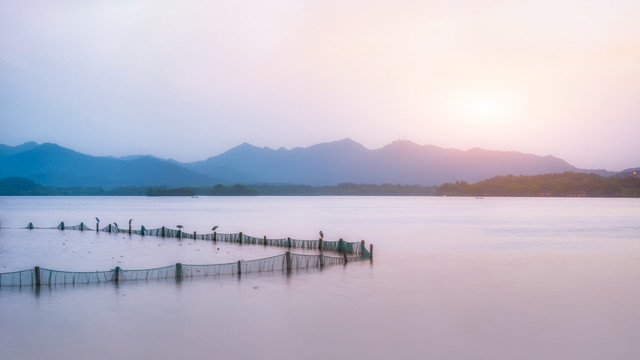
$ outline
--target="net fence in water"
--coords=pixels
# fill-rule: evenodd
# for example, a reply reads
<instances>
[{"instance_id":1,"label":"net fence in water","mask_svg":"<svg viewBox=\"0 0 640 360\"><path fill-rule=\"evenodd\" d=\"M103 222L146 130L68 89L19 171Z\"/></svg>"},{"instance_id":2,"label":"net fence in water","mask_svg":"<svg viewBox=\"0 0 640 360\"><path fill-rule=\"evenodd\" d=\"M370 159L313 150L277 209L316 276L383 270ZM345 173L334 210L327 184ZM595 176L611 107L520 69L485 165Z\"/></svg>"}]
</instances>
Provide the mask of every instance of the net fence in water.
<instances>
[{"instance_id":1,"label":"net fence in water","mask_svg":"<svg viewBox=\"0 0 640 360\"><path fill-rule=\"evenodd\" d=\"M144 236L154 236L196 239L245 244L334 251L343 256L328 256L323 253L317 254L297 254L289 252L270 257L246 261L242 260L230 263L201 265L177 264L158 268L129 270L118 267L107 271L85 272L74 272L55 270L36 267L21 271L0 273L0 286L29 286L79 284L89 284L126 281L164 279L203 276L214 276L273 271L288 271L300 269L322 268L326 266L345 265L350 262L368 260L372 258L363 241L359 242L312 240L303 240L287 238L275 239L261 238L239 234L207 234L185 233L180 230L162 228L146 230L143 225L140 230L125 230L109 224L98 231L136 234ZM30 222L26 229L49 229L95 231L82 224L66 227L62 221L56 228L36 228Z\"/></svg>"},{"instance_id":2,"label":"net fence in water","mask_svg":"<svg viewBox=\"0 0 640 360\"><path fill-rule=\"evenodd\" d=\"M72 272L41 268L5 273L0 273L0 286L27 286L42 285L89 284L125 281L166 279L205 276L212 276L229 275L272 271L282 271L317 268L335 265L343 265L349 262L367 260L368 258L357 256L344 257L327 256L322 254L316 255L288 253L265 258L221 264L198 265L179 264L149 269L129 270L117 268L107 271L85 272Z\"/></svg>"},{"instance_id":3,"label":"net fence in water","mask_svg":"<svg viewBox=\"0 0 640 360\"><path fill-rule=\"evenodd\" d=\"M217 241L233 243L291 248L310 249L344 252L348 254L364 256L371 256L366 248L362 246L360 242L347 242L341 239L337 241L315 240L306 240L287 238L282 238L270 239L266 237L257 237L248 235L241 233L212 233L200 234L187 232L164 227L152 229L147 229L143 226L138 230L120 228L115 224L109 224L97 230L97 231L113 233L124 233L145 236L149 236ZM67 226L62 222L56 227L34 227L31 222L25 229L52 229L67 230L96 231L82 223L78 225Z\"/></svg>"}]
</instances>

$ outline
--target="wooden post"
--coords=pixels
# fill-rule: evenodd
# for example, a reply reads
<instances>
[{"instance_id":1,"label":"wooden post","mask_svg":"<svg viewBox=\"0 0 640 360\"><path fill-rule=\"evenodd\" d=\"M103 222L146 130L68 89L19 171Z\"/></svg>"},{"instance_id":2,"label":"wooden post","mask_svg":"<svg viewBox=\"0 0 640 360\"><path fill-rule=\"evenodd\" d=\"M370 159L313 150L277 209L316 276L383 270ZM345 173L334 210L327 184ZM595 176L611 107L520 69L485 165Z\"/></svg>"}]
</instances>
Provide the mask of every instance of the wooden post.
<instances>
[{"instance_id":1,"label":"wooden post","mask_svg":"<svg viewBox=\"0 0 640 360\"><path fill-rule=\"evenodd\" d=\"M84 226L83 222L81 222L80 227L80 231L83 231L84 230Z\"/></svg>"},{"instance_id":2,"label":"wooden post","mask_svg":"<svg viewBox=\"0 0 640 360\"><path fill-rule=\"evenodd\" d=\"M34 227L31 221L27 227L27 229L31 229L30 230L34 229Z\"/></svg>"},{"instance_id":3,"label":"wooden post","mask_svg":"<svg viewBox=\"0 0 640 360\"><path fill-rule=\"evenodd\" d=\"M97 222L96 225L96 232L99 232L99 222Z\"/></svg>"},{"instance_id":4,"label":"wooden post","mask_svg":"<svg viewBox=\"0 0 640 360\"><path fill-rule=\"evenodd\" d=\"M213 241L216 242L217 240L216 233L214 230L213 237Z\"/></svg>"},{"instance_id":5,"label":"wooden post","mask_svg":"<svg viewBox=\"0 0 640 360\"><path fill-rule=\"evenodd\" d=\"M319 262L320 268L323 268L324 266L324 258L323 254L319 254Z\"/></svg>"},{"instance_id":6,"label":"wooden post","mask_svg":"<svg viewBox=\"0 0 640 360\"><path fill-rule=\"evenodd\" d=\"M37 266L34 268L35 280L35 286L39 287L41 284L41 279L40 268L41 267Z\"/></svg>"},{"instance_id":7,"label":"wooden post","mask_svg":"<svg viewBox=\"0 0 640 360\"><path fill-rule=\"evenodd\" d=\"M361 256L364 255L364 251L366 250L365 241L363 240L361 240L361 252L360 250Z\"/></svg>"},{"instance_id":8,"label":"wooden post","mask_svg":"<svg viewBox=\"0 0 640 360\"><path fill-rule=\"evenodd\" d=\"M193 234L193 239L195 240L197 237L196 231L194 231Z\"/></svg>"},{"instance_id":9,"label":"wooden post","mask_svg":"<svg viewBox=\"0 0 640 360\"><path fill-rule=\"evenodd\" d=\"M177 236L180 240L182 237L182 235L181 230L178 230Z\"/></svg>"},{"instance_id":10,"label":"wooden post","mask_svg":"<svg viewBox=\"0 0 640 360\"><path fill-rule=\"evenodd\" d=\"M115 270L114 275L114 282L117 283L119 282L119 276L120 270L121 270L119 266L116 266L114 272Z\"/></svg>"},{"instance_id":11,"label":"wooden post","mask_svg":"<svg viewBox=\"0 0 640 360\"><path fill-rule=\"evenodd\" d=\"M238 269L238 274L240 275L242 271L241 270L241 262L239 259L237 263Z\"/></svg>"},{"instance_id":12,"label":"wooden post","mask_svg":"<svg viewBox=\"0 0 640 360\"><path fill-rule=\"evenodd\" d=\"M241 232L239 232L239 242L242 246L243 240L243 233Z\"/></svg>"},{"instance_id":13,"label":"wooden post","mask_svg":"<svg viewBox=\"0 0 640 360\"><path fill-rule=\"evenodd\" d=\"M373 257L373 244L370 244L370 256L372 260Z\"/></svg>"},{"instance_id":14,"label":"wooden post","mask_svg":"<svg viewBox=\"0 0 640 360\"><path fill-rule=\"evenodd\" d=\"M319 242L318 249L321 250L322 250L323 246L323 239L321 238L319 238Z\"/></svg>"},{"instance_id":15,"label":"wooden post","mask_svg":"<svg viewBox=\"0 0 640 360\"><path fill-rule=\"evenodd\" d=\"M132 230L132 226L133 225L129 224L129 228L128 233L131 234Z\"/></svg>"},{"instance_id":16,"label":"wooden post","mask_svg":"<svg viewBox=\"0 0 640 360\"><path fill-rule=\"evenodd\" d=\"M291 271L291 254L288 250L285 254L286 263L287 271Z\"/></svg>"},{"instance_id":17,"label":"wooden post","mask_svg":"<svg viewBox=\"0 0 640 360\"><path fill-rule=\"evenodd\" d=\"M61 230L65 230L64 222L61 222L59 226Z\"/></svg>"},{"instance_id":18,"label":"wooden post","mask_svg":"<svg viewBox=\"0 0 640 360\"><path fill-rule=\"evenodd\" d=\"M292 246L291 242L291 238L289 237L287 238L288 244L288 248L291 248Z\"/></svg>"},{"instance_id":19,"label":"wooden post","mask_svg":"<svg viewBox=\"0 0 640 360\"><path fill-rule=\"evenodd\" d=\"M162 226L162 237L165 237L165 226Z\"/></svg>"},{"instance_id":20,"label":"wooden post","mask_svg":"<svg viewBox=\"0 0 640 360\"><path fill-rule=\"evenodd\" d=\"M183 275L182 268L182 264L180 263L176 263L176 279L177 281L181 280Z\"/></svg>"},{"instance_id":21,"label":"wooden post","mask_svg":"<svg viewBox=\"0 0 640 360\"><path fill-rule=\"evenodd\" d=\"M343 254L345 265L347 264L348 260L346 252L343 252Z\"/></svg>"},{"instance_id":22,"label":"wooden post","mask_svg":"<svg viewBox=\"0 0 640 360\"><path fill-rule=\"evenodd\" d=\"M337 251L344 251L344 241L341 237L339 240L338 247Z\"/></svg>"},{"instance_id":23,"label":"wooden post","mask_svg":"<svg viewBox=\"0 0 640 360\"><path fill-rule=\"evenodd\" d=\"M112 226L110 223L108 226L108 232L111 233Z\"/></svg>"},{"instance_id":24,"label":"wooden post","mask_svg":"<svg viewBox=\"0 0 640 360\"><path fill-rule=\"evenodd\" d=\"M263 244L266 248L267 244L267 239L266 234L263 238Z\"/></svg>"}]
</instances>

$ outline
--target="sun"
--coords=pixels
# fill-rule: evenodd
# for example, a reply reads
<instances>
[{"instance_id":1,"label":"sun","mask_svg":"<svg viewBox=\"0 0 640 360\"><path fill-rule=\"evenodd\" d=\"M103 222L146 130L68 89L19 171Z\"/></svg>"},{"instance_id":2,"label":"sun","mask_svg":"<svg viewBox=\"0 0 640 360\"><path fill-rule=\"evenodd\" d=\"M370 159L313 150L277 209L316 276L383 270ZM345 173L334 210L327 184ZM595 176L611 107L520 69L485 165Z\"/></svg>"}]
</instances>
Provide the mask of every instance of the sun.
<instances>
[{"instance_id":1,"label":"sun","mask_svg":"<svg viewBox=\"0 0 640 360\"><path fill-rule=\"evenodd\" d=\"M509 96L495 92L471 92L455 96L451 106L451 111L455 118L467 123L492 125L490 124L499 124L505 122L510 117L513 107L513 103Z\"/></svg>"}]
</instances>

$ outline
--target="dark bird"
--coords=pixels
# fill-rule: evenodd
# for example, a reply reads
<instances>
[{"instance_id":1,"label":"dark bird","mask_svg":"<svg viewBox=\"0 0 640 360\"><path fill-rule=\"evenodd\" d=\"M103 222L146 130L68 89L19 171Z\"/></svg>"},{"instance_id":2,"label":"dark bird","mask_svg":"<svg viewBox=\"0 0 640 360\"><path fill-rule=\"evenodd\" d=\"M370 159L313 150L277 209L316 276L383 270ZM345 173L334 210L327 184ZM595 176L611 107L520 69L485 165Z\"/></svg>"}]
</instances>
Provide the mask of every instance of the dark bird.
<instances>
[{"instance_id":1,"label":"dark bird","mask_svg":"<svg viewBox=\"0 0 640 360\"><path fill-rule=\"evenodd\" d=\"M95 217L96 220L99 224L100 221L98 217Z\"/></svg>"},{"instance_id":2,"label":"dark bird","mask_svg":"<svg viewBox=\"0 0 640 360\"><path fill-rule=\"evenodd\" d=\"M114 224L117 229L118 227L118 225L115 221Z\"/></svg>"},{"instance_id":3,"label":"dark bird","mask_svg":"<svg viewBox=\"0 0 640 360\"><path fill-rule=\"evenodd\" d=\"M216 231L215 230L219 227L217 225L215 226L210 230Z\"/></svg>"},{"instance_id":4,"label":"dark bird","mask_svg":"<svg viewBox=\"0 0 640 360\"><path fill-rule=\"evenodd\" d=\"M129 219L129 225L131 225L133 219Z\"/></svg>"},{"instance_id":5,"label":"dark bird","mask_svg":"<svg viewBox=\"0 0 640 360\"><path fill-rule=\"evenodd\" d=\"M180 229L184 228L183 227L182 225L177 225L176 227Z\"/></svg>"},{"instance_id":6,"label":"dark bird","mask_svg":"<svg viewBox=\"0 0 640 360\"><path fill-rule=\"evenodd\" d=\"M322 239L324 236L323 231L320 231L319 234Z\"/></svg>"}]
</instances>

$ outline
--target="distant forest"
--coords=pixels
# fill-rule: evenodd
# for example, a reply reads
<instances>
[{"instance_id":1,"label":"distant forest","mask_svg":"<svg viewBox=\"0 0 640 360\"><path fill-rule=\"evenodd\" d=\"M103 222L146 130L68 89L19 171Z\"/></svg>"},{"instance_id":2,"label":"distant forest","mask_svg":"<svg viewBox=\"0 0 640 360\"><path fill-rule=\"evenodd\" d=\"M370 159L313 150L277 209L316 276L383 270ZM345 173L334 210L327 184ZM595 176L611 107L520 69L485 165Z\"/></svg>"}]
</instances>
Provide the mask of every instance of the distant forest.
<instances>
[{"instance_id":1,"label":"distant forest","mask_svg":"<svg viewBox=\"0 0 640 360\"><path fill-rule=\"evenodd\" d=\"M485 196L554 197L640 197L640 179L635 172L627 176L619 176L605 177L593 174L566 172L561 174L550 174L531 176L499 176L472 184L461 181L443 184L437 188L435 195L460 196Z\"/></svg>"},{"instance_id":2,"label":"distant forest","mask_svg":"<svg viewBox=\"0 0 640 360\"><path fill-rule=\"evenodd\" d=\"M499 176L472 184L462 181L435 186L386 184L362 184L344 183L333 186L317 186L273 184L242 185L238 184L226 186L220 184L210 187L183 187L177 188L136 186L118 187L106 190L99 187L49 187L40 185L28 179L15 177L0 179L0 195L83 196L260 196L268 196L474 196L565 197L640 197L640 179L634 172L628 176L603 177L599 175L567 172L560 174L551 174L532 176Z\"/></svg>"}]
</instances>

